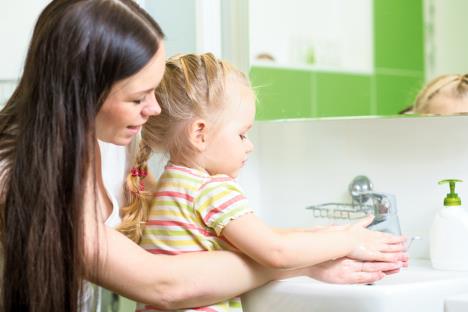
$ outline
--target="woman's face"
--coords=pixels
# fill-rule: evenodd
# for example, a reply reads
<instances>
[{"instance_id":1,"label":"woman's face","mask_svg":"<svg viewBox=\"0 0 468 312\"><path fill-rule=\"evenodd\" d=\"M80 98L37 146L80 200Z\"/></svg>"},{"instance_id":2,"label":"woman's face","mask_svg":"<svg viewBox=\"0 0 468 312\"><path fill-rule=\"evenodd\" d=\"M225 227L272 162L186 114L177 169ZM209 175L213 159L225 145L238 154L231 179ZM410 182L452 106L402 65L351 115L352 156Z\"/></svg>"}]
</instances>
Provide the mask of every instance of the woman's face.
<instances>
[{"instance_id":1,"label":"woman's face","mask_svg":"<svg viewBox=\"0 0 468 312\"><path fill-rule=\"evenodd\" d=\"M119 145L127 145L141 129L150 116L159 114L161 109L155 97L155 89L160 82L164 73L165 65L165 51L164 44L161 40L158 50L146 66L132 76L114 84L96 117L96 130L97 138L103 141Z\"/></svg>"}]
</instances>

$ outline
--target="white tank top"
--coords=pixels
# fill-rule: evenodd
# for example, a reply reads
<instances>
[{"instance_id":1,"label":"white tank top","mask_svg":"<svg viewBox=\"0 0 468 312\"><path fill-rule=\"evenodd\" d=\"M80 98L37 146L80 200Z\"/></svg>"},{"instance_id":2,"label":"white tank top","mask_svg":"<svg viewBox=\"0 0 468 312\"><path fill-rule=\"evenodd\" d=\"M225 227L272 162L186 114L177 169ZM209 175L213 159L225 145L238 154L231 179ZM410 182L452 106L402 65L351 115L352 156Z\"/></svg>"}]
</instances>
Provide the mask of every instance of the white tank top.
<instances>
[{"instance_id":1,"label":"white tank top","mask_svg":"<svg viewBox=\"0 0 468 312\"><path fill-rule=\"evenodd\" d=\"M127 146L120 146L100 141L98 140L101 154L101 164L104 187L112 204L112 209L111 213L105 222L105 225L111 228L115 228L121 223L120 212L120 208L124 203L123 187L132 162L136 149L136 139L132 143ZM84 312L101 311L100 303L102 288L88 282L85 282L81 299L80 311Z\"/></svg>"}]
</instances>

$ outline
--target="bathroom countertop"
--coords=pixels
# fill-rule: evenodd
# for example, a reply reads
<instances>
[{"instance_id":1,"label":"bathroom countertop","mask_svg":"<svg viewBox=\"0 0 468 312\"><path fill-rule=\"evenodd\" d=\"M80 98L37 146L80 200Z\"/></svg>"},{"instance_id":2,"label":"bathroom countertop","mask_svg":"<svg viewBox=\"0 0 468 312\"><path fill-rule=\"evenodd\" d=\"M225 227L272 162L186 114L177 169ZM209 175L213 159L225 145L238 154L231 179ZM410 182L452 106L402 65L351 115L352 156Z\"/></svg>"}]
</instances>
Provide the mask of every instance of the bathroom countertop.
<instances>
[{"instance_id":1,"label":"bathroom countertop","mask_svg":"<svg viewBox=\"0 0 468 312\"><path fill-rule=\"evenodd\" d=\"M445 302L444 311L447 312L464 312L468 311L468 291L467 293L456 295L446 298Z\"/></svg>"}]
</instances>

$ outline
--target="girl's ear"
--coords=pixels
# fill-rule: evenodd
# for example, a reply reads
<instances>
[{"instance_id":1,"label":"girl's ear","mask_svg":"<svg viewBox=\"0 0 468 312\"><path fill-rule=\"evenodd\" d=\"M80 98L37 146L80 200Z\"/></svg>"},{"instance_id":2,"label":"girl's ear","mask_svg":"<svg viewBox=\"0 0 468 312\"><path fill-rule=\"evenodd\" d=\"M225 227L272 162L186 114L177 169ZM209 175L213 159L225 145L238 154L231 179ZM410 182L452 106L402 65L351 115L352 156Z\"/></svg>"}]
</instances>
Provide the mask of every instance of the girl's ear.
<instances>
[{"instance_id":1,"label":"girl's ear","mask_svg":"<svg viewBox=\"0 0 468 312\"><path fill-rule=\"evenodd\" d=\"M201 152L205 150L206 149L207 129L207 122L203 119L198 119L191 123L188 130L189 132L189 138L190 142L197 150Z\"/></svg>"}]
</instances>

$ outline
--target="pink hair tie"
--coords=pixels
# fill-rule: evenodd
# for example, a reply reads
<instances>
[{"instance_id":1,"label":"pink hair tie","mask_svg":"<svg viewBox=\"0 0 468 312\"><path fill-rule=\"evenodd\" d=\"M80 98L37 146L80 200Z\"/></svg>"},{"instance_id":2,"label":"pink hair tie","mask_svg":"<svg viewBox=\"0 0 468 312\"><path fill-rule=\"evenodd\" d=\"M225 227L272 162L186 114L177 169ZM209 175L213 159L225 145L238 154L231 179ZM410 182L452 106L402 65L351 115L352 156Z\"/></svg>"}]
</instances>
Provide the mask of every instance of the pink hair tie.
<instances>
[{"instance_id":1,"label":"pink hair tie","mask_svg":"<svg viewBox=\"0 0 468 312\"><path fill-rule=\"evenodd\" d=\"M134 167L130 170L132 177L141 177L143 178L147 176L148 172L146 169L141 169Z\"/></svg>"},{"instance_id":2,"label":"pink hair tie","mask_svg":"<svg viewBox=\"0 0 468 312\"><path fill-rule=\"evenodd\" d=\"M139 178L140 177L144 177L143 178L147 176L148 173L146 169L140 169L138 173Z\"/></svg>"},{"instance_id":3,"label":"pink hair tie","mask_svg":"<svg viewBox=\"0 0 468 312\"><path fill-rule=\"evenodd\" d=\"M133 167L130 172L132 173L130 174L134 177L139 176L139 170L137 168Z\"/></svg>"}]
</instances>

